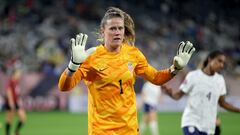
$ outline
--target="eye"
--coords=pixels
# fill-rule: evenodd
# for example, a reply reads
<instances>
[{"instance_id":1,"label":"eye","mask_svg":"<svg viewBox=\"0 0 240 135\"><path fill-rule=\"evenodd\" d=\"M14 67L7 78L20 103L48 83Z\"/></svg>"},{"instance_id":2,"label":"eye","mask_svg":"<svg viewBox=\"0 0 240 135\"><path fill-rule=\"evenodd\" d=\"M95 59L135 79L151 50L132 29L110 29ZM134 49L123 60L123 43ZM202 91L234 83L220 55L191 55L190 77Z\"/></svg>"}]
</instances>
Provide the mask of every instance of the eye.
<instances>
[{"instance_id":1,"label":"eye","mask_svg":"<svg viewBox=\"0 0 240 135\"><path fill-rule=\"evenodd\" d=\"M110 27L111 32L112 31L114 31L118 28L114 27Z\"/></svg>"},{"instance_id":2,"label":"eye","mask_svg":"<svg viewBox=\"0 0 240 135\"><path fill-rule=\"evenodd\" d=\"M117 29L122 30L123 30L123 27L120 27Z\"/></svg>"}]
</instances>

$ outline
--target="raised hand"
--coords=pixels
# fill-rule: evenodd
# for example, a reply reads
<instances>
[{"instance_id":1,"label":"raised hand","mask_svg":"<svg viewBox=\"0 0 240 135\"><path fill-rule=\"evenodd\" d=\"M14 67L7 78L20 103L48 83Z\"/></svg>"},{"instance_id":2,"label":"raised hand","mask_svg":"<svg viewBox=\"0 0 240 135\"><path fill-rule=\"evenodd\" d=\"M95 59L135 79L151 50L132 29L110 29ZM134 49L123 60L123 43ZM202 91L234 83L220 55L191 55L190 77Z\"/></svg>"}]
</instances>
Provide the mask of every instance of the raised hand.
<instances>
[{"instance_id":1,"label":"raised hand","mask_svg":"<svg viewBox=\"0 0 240 135\"><path fill-rule=\"evenodd\" d=\"M84 62L89 55L93 53L96 49L96 47L93 47L87 50L85 50L86 43L87 41L88 35L81 33L77 35L76 34L76 39L72 38L71 41L71 61L69 62L68 69L72 72L74 72L79 68L80 64Z\"/></svg>"},{"instance_id":2,"label":"raised hand","mask_svg":"<svg viewBox=\"0 0 240 135\"><path fill-rule=\"evenodd\" d=\"M186 66L192 55L195 50L195 49L192 43L190 41L182 42L184 41L180 42L178 47L177 54L174 58L173 63L173 65L171 67L171 71L174 75L175 74L180 70L181 70Z\"/></svg>"}]
</instances>

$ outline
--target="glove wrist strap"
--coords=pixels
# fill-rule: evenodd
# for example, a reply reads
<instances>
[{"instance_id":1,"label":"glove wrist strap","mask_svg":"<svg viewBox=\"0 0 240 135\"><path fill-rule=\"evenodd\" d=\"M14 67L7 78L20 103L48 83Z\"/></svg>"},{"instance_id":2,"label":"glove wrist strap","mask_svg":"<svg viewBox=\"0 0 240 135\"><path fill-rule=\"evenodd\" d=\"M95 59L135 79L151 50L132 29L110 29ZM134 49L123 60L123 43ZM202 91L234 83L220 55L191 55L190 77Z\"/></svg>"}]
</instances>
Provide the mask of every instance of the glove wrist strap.
<instances>
[{"instance_id":1,"label":"glove wrist strap","mask_svg":"<svg viewBox=\"0 0 240 135\"><path fill-rule=\"evenodd\" d=\"M81 63L78 64L74 63L71 61L70 60L68 67L69 71L74 72L79 68L80 64Z\"/></svg>"},{"instance_id":2,"label":"glove wrist strap","mask_svg":"<svg viewBox=\"0 0 240 135\"><path fill-rule=\"evenodd\" d=\"M176 69L174 65L173 64L170 68L170 70L171 74L175 75L181 70Z\"/></svg>"}]
</instances>

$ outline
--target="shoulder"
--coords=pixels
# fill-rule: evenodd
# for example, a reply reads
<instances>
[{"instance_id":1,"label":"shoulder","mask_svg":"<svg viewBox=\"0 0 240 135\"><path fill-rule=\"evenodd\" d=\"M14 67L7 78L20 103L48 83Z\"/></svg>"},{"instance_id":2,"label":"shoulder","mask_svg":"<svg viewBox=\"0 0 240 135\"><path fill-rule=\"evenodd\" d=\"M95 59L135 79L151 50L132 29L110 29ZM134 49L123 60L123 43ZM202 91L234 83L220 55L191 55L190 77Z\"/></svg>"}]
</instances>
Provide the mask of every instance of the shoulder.
<instances>
[{"instance_id":1,"label":"shoulder","mask_svg":"<svg viewBox=\"0 0 240 135\"><path fill-rule=\"evenodd\" d=\"M11 85L14 84L14 79L10 78L7 80L7 85Z\"/></svg>"},{"instance_id":2,"label":"shoulder","mask_svg":"<svg viewBox=\"0 0 240 135\"><path fill-rule=\"evenodd\" d=\"M101 44L100 44L96 46L96 52L95 50L94 54L100 53L105 51L105 49L103 45Z\"/></svg>"},{"instance_id":3,"label":"shoulder","mask_svg":"<svg viewBox=\"0 0 240 135\"><path fill-rule=\"evenodd\" d=\"M95 48L97 49L87 58L90 59L94 58L98 55L104 53L105 50L103 45L99 44L101 45L97 45Z\"/></svg>"},{"instance_id":4,"label":"shoulder","mask_svg":"<svg viewBox=\"0 0 240 135\"><path fill-rule=\"evenodd\" d=\"M123 44L122 52L123 52L128 55L128 57L135 59L139 61L145 60L146 59L144 55L140 50L140 49L134 46L129 45L127 44Z\"/></svg>"},{"instance_id":5,"label":"shoulder","mask_svg":"<svg viewBox=\"0 0 240 135\"><path fill-rule=\"evenodd\" d=\"M124 43L122 47L124 51L133 52L137 53L135 52L142 52L135 46L134 46Z\"/></svg>"},{"instance_id":6,"label":"shoulder","mask_svg":"<svg viewBox=\"0 0 240 135\"><path fill-rule=\"evenodd\" d=\"M218 80L223 81L224 81L224 76L218 73L215 73L215 76Z\"/></svg>"},{"instance_id":7,"label":"shoulder","mask_svg":"<svg viewBox=\"0 0 240 135\"><path fill-rule=\"evenodd\" d=\"M197 69L198 70L194 70L189 72L188 73L185 78L185 79L186 82L184 83L189 82L194 82L199 81L199 77L200 79L202 75L201 73L201 70Z\"/></svg>"},{"instance_id":8,"label":"shoulder","mask_svg":"<svg viewBox=\"0 0 240 135\"><path fill-rule=\"evenodd\" d=\"M219 78L223 78L223 75L219 73L217 73L216 71L215 76Z\"/></svg>"},{"instance_id":9,"label":"shoulder","mask_svg":"<svg viewBox=\"0 0 240 135\"><path fill-rule=\"evenodd\" d=\"M198 70L189 71L187 75L188 76L193 76L200 75L201 74L201 70L200 69L196 69Z\"/></svg>"}]
</instances>

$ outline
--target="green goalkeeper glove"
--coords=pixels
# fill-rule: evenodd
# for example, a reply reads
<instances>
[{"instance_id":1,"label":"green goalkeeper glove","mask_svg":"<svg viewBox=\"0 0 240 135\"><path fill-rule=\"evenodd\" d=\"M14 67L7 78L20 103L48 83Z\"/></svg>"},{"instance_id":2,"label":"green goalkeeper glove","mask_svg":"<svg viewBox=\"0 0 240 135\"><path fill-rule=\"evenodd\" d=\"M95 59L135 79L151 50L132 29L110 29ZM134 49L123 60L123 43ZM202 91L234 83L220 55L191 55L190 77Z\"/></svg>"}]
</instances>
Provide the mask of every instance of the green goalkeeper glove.
<instances>
[{"instance_id":1,"label":"green goalkeeper glove","mask_svg":"<svg viewBox=\"0 0 240 135\"><path fill-rule=\"evenodd\" d=\"M195 48L194 48L192 43L188 41L186 41L186 43L182 41L183 42L180 42L178 47L177 54L174 58L173 63L174 64L170 67L171 73L176 74L186 66L192 55L195 50Z\"/></svg>"},{"instance_id":2,"label":"green goalkeeper glove","mask_svg":"<svg viewBox=\"0 0 240 135\"><path fill-rule=\"evenodd\" d=\"M72 38L71 41L71 59L69 63L68 68L71 72L74 72L79 68L80 64L84 62L89 55L93 53L96 49L96 47L93 47L87 50L85 50L85 46L87 41L88 36L86 34L80 33L81 34L77 34L76 39Z\"/></svg>"}]
</instances>

